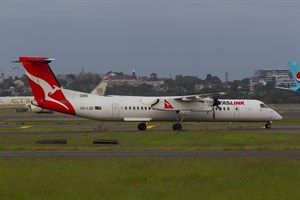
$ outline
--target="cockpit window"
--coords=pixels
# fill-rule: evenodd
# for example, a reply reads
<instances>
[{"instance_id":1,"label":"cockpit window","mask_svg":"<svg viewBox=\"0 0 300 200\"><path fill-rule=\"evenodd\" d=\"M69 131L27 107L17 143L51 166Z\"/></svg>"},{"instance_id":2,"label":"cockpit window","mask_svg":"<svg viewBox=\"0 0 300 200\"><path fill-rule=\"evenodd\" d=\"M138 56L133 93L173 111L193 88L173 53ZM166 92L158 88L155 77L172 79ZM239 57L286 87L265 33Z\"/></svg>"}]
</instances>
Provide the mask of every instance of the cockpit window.
<instances>
[{"instance_id":1,"label":"cockpit window","mask_svg":"<svg viewBox=\"0 0 300 200\"><path fill-rule=\"evenodd\" d=\"M263 108L267 108L269 107L265 104L260 104L260 107Z\"/></svg>"}]
</instances>

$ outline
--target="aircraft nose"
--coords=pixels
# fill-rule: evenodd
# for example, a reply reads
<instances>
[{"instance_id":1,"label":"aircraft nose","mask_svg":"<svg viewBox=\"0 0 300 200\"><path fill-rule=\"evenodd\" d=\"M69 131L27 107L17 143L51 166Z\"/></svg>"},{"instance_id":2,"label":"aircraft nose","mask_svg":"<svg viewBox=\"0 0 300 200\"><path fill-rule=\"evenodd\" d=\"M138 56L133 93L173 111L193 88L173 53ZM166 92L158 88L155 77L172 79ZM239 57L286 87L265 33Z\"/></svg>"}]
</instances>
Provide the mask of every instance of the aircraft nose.
<instances>
[{"instance_id":1,"label":"aircraft nose","mask_svg":"<svg viewBox=\"0 0 300 200\"><path fill-rule=\"evenodd\" d=\"M272 110L271 113L272 111L272 120L282 120L282 116L278 113L276 111Z\"/></svg>"}]
</instances>

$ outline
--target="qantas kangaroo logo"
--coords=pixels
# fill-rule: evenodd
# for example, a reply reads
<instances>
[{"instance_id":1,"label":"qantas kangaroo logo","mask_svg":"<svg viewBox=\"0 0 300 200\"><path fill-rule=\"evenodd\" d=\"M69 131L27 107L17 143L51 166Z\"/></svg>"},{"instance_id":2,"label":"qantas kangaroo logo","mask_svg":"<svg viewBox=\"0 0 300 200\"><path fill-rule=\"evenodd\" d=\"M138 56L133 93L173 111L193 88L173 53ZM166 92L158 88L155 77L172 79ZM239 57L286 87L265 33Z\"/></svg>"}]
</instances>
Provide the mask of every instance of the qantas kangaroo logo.
<instances>
[{"instance_id":1,"label":"qantas kangaroo logo","mask_svg":"<svg viewBox=\"0 0 300 200\"><path fill-rule=\"evenodd\" d=\"M66 99L62 91L61 92L61 88L56 85L51 86L48 82L31 74L26 70L25 69L28 79L29 77L29 80L36 84L35 89L38 91L38 99L35 100L37 101L39 106L46 108L51 108L57 111L75 115L75 111L73 107ZM38 89L36 86L39 86ZM35 97L36 99L36 94Z\"/></svg>"},{"instance_id":2,"label":"qantas kangaroo logo","mask_svg":"<svg viewBox=\"0 0 300 200\"><path fill-rule=\"evenodd\" d=\"M36 77L32 75L26 71L27 72L27 76L34 82L39 85L41 85L44 91L45 96L45 100L47 100L58 104L62 106L68 110L70 109L65 105L62 103L58 101L51 97L55 96L56 91L61 90L61 89L56 86L54 86L54 89L45 81L42 79Z\"/></svg>"},{"instance_id":3,"label":"qantas kangaroo logo","mask_svg":"<svg viewBox=\"0 0 300 200\"><path fill-rule=\"evenodd\" d=\"M173 107L165 98L164 100L164 108L167 109L173 109Z\"/></svg>"}]
</instances>

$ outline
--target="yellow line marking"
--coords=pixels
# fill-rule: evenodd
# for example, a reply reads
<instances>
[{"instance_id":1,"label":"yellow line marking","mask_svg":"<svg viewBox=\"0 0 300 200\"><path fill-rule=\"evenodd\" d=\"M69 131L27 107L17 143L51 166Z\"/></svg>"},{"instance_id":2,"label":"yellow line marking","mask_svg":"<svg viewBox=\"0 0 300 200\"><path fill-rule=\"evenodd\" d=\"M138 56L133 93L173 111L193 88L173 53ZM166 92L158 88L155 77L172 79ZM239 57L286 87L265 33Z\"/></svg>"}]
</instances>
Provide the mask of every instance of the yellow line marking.
<instances>
[{"instance_id":1,"label":"yellow line marking","mask_svg":"<svg viewBox=\"0 0 300 200\"><path fill-rule=\"evenodd\" d=\"M157 122L155 125L149 125L147 121L146 123L147 129L150 129L155 127L159 125L158 124Z\"/></svg>"},{"instance_id":2,"label":"yellow line marking","mask_svg":"<svg viewBox=\"0 0 300 200\"><path fill-rule=\"evenodd\" d=\"M23 129L26 129L31 127L33 126L23 126L19 128Z\"/></svg>"}]
</instances>

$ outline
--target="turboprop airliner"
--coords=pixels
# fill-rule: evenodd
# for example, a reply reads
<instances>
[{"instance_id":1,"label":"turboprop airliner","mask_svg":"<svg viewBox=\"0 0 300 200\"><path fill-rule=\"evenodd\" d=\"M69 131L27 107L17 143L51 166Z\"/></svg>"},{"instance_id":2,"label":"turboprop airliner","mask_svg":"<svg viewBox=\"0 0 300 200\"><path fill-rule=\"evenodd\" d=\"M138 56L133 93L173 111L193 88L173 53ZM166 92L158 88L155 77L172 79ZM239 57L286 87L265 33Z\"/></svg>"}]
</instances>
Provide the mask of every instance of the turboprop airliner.
<instances>
[{"instance_id":1,"label":"turboprop airliner","mask_svg":"<svg viewBox=\"0 0 300 200\"><path fill-rule=\"evenodd\" d=\"M297 65L297 63L293 61L289 61L288 64L288 65L290 69L290 73L291 71L292 75L295 85L295 87L286 88L284 87L278 87L276 88L281 89L290 90L291 91L300 93L300 67L298 63Z\"/></svg>"},{"instance_id":2,"label":"turboprop airliner","mask_svg":"<svg viewBox=\"0 0 300 200\"><path fill-rule=\"evenodd\" d=\"M146 123L152 121L169 121L173 122L173 130L182 130L181 122L186 121L211 121L246 122L266 122L265 127L271 129L271 122L277 120L283 119L277 112L267 106L262 102L257 100L235 99L222 99L212 98L217 94L205 94L181 96L167 96L163 97L157 96L150 97L136 96L100 96L66 89L61 87L48 64L55 59L39 57L20 57L18 61L23 64L25 71L35 99L33 104L39 107L85 118L102 121L122 121L139 122L137 126L138 130L147 130Z\"/></svg>"}]
</instances>

